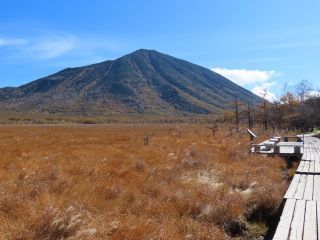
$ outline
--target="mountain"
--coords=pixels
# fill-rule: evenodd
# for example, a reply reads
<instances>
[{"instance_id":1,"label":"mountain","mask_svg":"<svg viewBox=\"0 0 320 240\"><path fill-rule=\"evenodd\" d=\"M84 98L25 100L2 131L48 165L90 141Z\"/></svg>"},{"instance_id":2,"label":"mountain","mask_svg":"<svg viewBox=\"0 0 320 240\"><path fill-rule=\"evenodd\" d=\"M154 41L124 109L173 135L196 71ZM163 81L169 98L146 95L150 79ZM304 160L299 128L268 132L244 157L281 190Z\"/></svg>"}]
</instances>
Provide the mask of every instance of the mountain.
<instances>
[{"instance_id":1,"label":"mountain","mask_svg":"<svg viewBox=\"0 0 320 240\"><path fill-rule=\"evenodd\" d=\"M242 102L250 102L254 104L262 101L259 97L222 76L208 69L153 50L147 50L141 49L112 61L107 61L82 67L68 68L54 74L15 88L9 87L0 89L0 109L21 112L27 111L53 113L72 114L101 114L124 113L159 114L179 114L183 113L200 114L218 113L225 109L231 109L235 96Z\"/></svg>"}]
</instances>

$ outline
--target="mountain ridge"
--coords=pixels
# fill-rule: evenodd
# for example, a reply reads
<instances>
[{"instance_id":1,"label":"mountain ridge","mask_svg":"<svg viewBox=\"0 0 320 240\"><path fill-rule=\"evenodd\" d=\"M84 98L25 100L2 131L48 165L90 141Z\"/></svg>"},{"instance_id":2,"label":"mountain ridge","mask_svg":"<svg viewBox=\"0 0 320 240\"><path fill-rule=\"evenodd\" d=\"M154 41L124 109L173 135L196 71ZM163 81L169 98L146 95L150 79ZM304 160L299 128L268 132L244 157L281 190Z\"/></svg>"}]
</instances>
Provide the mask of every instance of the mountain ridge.
<instances>
[{"instance_id":1,"label":"mountain ridge","mask_svg":"<svg viewBox=\"0 0 320 240\"><path fill-rule=\"evenodd\" d=\"M185 113L196 114L204 114L217 113L231 108L230 104L236 95L243 102L257 103L262 100L257 96L226 78L208 69L154 50L140 49L114 60L109 60L81 67L67 68L58 72L23 85L19 87L8 87L0 89L0 109L4 110L45 112L54 113L66 113L81 114L86 113L95 114L126 113L177 114Z\"/></svg>"}]
</instances>

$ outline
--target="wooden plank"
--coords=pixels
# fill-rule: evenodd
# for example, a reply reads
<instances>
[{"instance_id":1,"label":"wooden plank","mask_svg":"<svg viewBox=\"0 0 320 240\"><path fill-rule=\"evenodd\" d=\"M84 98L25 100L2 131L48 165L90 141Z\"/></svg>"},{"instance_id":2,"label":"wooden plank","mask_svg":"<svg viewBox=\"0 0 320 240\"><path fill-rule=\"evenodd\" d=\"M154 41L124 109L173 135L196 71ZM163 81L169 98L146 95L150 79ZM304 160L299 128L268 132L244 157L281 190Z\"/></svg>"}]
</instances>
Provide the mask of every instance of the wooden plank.
<instances>
[{"instance_id":1,"label":"wooden plank","mask_svg":"<svg viewBox=\"0 0 320 240\"><path fill-rule=\"evenodd\" d=\"M317 229L317 203L314 201L307 201L306 204L305 220L304 229L303 239L310 240L317 240L317 234L318 236Z\"/></svg>"},{"instance_id":2,"label":"wooden plank","mask_svg":"<svg viewBox=\"0 0 320 240\"><path fill-rule=\"evenodd\" d=\"M285 195L284 198L294 198L295 192L296 194L298 183L299 185L300 177L302 175L298 174L295 174L293 178Z\"/></svg>"},{"instance_id":3,"label":"wooden plank","mask_svg":"<svg viewBox=\"0 0 320 240\"><path fill-rule=\"evenodd\" d=\"M311 155L312 150L312 146L311 144L308 150L308 160L311 160L312 156Z\"/></svg>"},{"instance_id":4,"label":"wooden plank","mask_svg":"<svg viewBox=\"0 0 320 240\"><path fill-rule=\"evenodd\" d=\"M318 173L319 175L320 171L320 161L315 161L315 168L314 172L317 174Z\"/></svg>"},{"instance_id":5,"label":"wooden plank","mask_svg":"<svg viewBox=\"0 0 320 240\"><path fill-rule=\"evenodd\" d=\"M307 177L305 174L302 174L300 177L299 183L297 187L297 189L295 193L293 198L298 199L303 199L305 188Z\"/></svg>"},{"instance_id":6,"label":"wooden plank","mask_svg":"<svg viewBox=\"0 0 320 240\"><path fill-rule=\"evenodd\" d=\"M314 174L315 170L315 161L312 161L310 162L309 173Z\"/></svg>"},{"instance_id":7,"label":"wooden plank","mask_svg":"<svg viewBox=\"0 0 320 240\"><path fill-rule=\"evenodd\" d=\"M296 171L298 173L305 173L303 174L295 174L295 175L285 195L286 202L274 239L288 239L320 240L320 140L313 137L305 137L304 141L305 141L302 159ZM288 150L284 148L283 151Z\"/></svg>"},{"instance_id":8,"label":"wooden plank","mask_svg":"<svg viewBox=\"0 0 320 240\"><path fill-rule=\"evenodd\" d=\"M314 187L313 200L318 201L320 201L320 175L315 175L314 178Z\"/></svg>"},{"instance_id":9,"label":"wooden plank","mask_svg":"<svg viewBox=\"0 0 320 240\"><path fill-rule=\"evenodd\" d=\"M299 165L296 171L297 172L298 172L302 173L303 171L304 165L306 161L300 161Z\"/></svg>"},{"instance_id":10,"label":"wooden plank","mask_svg":"<svg viewBox=\"0 0 320 240\"><path fill-rule=\"evenodd\" d=\"M304 173L308 173L309 171L310 165L310 161L305 161L304 167L302 172Z\"/></svg>"},{"instance_id":11,"label":"wooden plank","mask_svg":"<svg viewBox=\"0 0 320 240\"><path fill-rule=\"evenodd\" d=\"M318 240L320 240L320 202L317 202L317 219L318 233Z\"/></svg>"},{"instance_id":12,"label":"wooden plank","mask_svg":"<svg viewBox=\"0 0 320 240\"><path fill-rule=\"evenodd\" d=\"M312 157L313 160L311 161L315 161L317 157L317 153L318 152L314 151Z\"/></svg>"},{"instance_id":13,"label":"wooden plank","mask_svg":"<svg viewBox=\"0 0 320 240\"><path fill-rule=\"evenodd\" d=\"M311 161L311 152L310 148L306 150L306 156L305 160L310 161Z\"/></svg>"},{"instance_id":14,"label":"wooden plank","mask_svg":"<svg viewBox=\"0 0 320 240\"><path fill-rule=\"evenodd\" d=\"M313 161L315 160L315 152L313 149L310 153L311 157L310 156L312 162Z\"/></svg>"},{"instance_id":15,"label":"wooden plank","mask_svg":"<svg viewBox=\"0 0 320 240\"><path fill-rule=\"evenodd\" d=\"M302 160L309 160L309 151L307 147L305 147L304 150L303 157L302 155Z\"/></svg>"},{"instance_id":16,"label":"wooden plank","mask_svg":"<svg viewBox=\"0 0 320 240\"><path fill-rule=\"evenodd\" d=\"M293 220L292 220L290 232L290 240L301 240L303 235L304 220L306 201L304 200L297 200L294 212Z\"/></svg>"},{"instance_id":17,"label":"wooden plank","mask_svg":"<svg viewBox=\"0 0 320 240\"><path fill-rule=\"evenodd\" d=\"M311 159L311 153L310 155L311 151L310 153L311 149L310 151L311 147L310 146L308 150L307 148L307 159L306 160L310 161Z\"/></svg>"},{"instance_id":18,"label":"wooden plank","mask_svg":"<svg viewBox=\"0 0 320 240\"><path fill-rule=\"evenodd\" d=\"M279 146L279 153L286 154L293 154L294 152L294 148L289 146Z\"/></svg>"},{"instance_id":19,"label":"wooden plank","mask_svg":"<svg viewBox=\"0 0 320 240\"><path fill-rule=\"evenodd\" d=\"M308 200L313 200L313 192L314 184L313 177L315 176L311 175L307 175L307 179L304 193L303 199Z\"/></svg>"},{"instance_id":20,"label":"wooden plank","mask_svg":"<svg viewBox=\"0 0 320 240\"><path fill-rule=\"evenodd\" d=\"M296 200L292 199L288 199L285 204L280 220L275 233L273 240L283 240L288 239L290 230L290 227L293 216Z\"/></svg>"}]
</instances>

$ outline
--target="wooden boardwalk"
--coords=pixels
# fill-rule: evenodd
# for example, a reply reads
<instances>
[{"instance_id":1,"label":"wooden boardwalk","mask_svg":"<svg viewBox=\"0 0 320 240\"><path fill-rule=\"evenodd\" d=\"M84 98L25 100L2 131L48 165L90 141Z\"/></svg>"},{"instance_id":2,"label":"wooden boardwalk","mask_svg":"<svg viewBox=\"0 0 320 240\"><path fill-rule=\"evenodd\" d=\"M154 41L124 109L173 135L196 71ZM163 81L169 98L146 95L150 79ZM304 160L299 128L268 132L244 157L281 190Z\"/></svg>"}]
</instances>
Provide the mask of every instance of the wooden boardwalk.
<instances>
[{"instance_id":1,"label":"wooden boardwalk","mask_svg":"<svg viewBox=\"0 0 320 240\"><path fill-rule=\"evenodd\" d=\"M285 199L285 205L277 228L273 239L276 240L298 239L309 240L320 240L320 139L308 136L304 138L304 145L302 158L298 167L295 175L284 197Z\"/></svg>"},{"instance_id":2,"label":"wooden boardwalk","mask_svg":"<svg viewBox=\"0 0 320 240\"><path fill-rule=\"evenodd\" d=\"M300 137L294 136L295 137L291 136L292 137L274 137L268 140L262 142L258 144L253 144L251 150L251 152L255 153L268 154L272 155L276 154L284 156L298 156L302 154L303 154L303 136L298 136ZM291 139L291 141L287 140Z\"/></svg>"}]
</instances>

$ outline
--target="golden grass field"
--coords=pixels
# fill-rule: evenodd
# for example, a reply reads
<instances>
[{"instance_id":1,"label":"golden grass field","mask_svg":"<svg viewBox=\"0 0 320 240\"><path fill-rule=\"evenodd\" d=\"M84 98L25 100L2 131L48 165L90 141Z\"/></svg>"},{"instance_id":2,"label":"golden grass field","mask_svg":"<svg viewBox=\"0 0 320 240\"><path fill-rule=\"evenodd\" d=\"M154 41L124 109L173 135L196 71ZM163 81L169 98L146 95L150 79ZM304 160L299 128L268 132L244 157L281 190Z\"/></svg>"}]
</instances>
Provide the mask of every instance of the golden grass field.
<instances>
[{"instance_id":1,"label":"golden grass field","mask_svg":"<svg viewBox=\"0 0 320 240\"><path fill-rule=\"evenodd\" d=\"M219 130L213 137L211 131L203 125L118 125L38 125L0 126L0 239L47 239L160 239L253 239L266 233L269 219L274 218L280 205L292 171L283 159L276 157L272 158L249 154L248 134L242 133L231 135L229 131ZM148 136L148 144L144 145L144 139Z\"/></svg>"}]
</instances>

